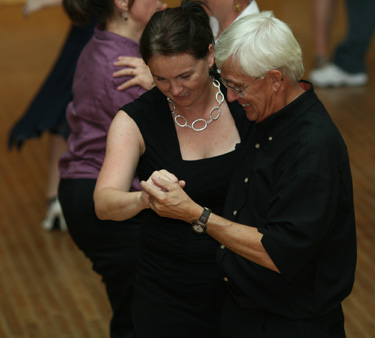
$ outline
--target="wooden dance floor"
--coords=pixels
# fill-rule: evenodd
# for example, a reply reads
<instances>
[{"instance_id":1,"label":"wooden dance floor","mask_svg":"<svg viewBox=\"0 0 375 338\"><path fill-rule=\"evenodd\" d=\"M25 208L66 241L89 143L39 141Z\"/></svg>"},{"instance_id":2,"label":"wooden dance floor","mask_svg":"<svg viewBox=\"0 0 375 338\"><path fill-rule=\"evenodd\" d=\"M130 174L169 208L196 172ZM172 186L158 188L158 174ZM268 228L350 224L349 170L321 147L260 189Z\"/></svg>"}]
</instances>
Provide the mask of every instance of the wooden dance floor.
<instances>
[{"instance_id":1,"label":"wooden dance floor","mask_svg":"<svg viewBox=\"0 0 375 338\"><path fill-rule=\"evenodd\" d=\"M91 270L91 264L73 243L68 233L42 231L40 226L45 210L44 192L46 188L48 144L48 135L27 142L21 151L8 151L6 142L10 128L22 114L42 83L59 52L69 27L69 21L60 7L48 8L24 18L22 14L22 5L8 0L6 5L0 1L0 133L1 137L0 158L0 338L108 338L108 323L111 313L100 278ZM358 241L358 264L353 292L344 302L347 336L351 338L375 338L375 135L375 59L373 42L368 57L370 84L360 88L320 89L317 92L339 128L347 144L351 161L354 186ZM303 48L307 76L312 64L313 38L311 20L310 0L291 1L258 0L260 10L272 9L276 16L290 24ZM345 13L341 0L334 25L331 44L333 49L345 33L346 25Z\"/></svg>"}]
</instances>

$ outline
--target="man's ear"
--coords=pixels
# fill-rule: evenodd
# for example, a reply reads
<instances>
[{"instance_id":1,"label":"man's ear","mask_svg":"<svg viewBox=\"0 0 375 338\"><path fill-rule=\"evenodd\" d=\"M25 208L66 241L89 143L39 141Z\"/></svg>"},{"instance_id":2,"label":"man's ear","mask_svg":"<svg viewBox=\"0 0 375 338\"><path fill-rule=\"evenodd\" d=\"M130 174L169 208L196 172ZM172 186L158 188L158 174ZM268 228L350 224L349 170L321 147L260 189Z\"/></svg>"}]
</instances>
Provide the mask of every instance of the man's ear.
<instances>
[{"instance_id":1,"label":"man's ear","mask_svg":"<svg viewBox=\"0 0 375 338\"><path fill-rule=\"evenodd\" d=\"M272 84L274 91L278 91L281 86L283 82L284 78L283 74L281 70L276 69L268 72L269 75L271 79Z\"/></svg>"}]
</instances>

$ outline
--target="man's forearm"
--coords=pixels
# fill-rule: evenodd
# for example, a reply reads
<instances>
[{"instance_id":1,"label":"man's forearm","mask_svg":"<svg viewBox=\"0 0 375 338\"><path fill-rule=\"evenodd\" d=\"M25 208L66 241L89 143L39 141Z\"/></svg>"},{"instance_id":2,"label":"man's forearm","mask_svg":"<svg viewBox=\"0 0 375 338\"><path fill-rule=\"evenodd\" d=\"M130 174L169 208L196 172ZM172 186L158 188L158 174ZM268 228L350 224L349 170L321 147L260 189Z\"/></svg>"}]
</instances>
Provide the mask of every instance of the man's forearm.
<instances>
[{"instance_id":1,"label":"man's forearm","mask_svg":"<svg viewBox=\"0 0 375 338\"><path fill-rule=\"evenodd\" d=\"M264 248L261 241L263 235L256 228L229 221L229 220L214 214L211 214L207 223L207 233L229 249L241 256L257 264L265 267L274 271L280 272Z\"/></svg>"}]
</instances>

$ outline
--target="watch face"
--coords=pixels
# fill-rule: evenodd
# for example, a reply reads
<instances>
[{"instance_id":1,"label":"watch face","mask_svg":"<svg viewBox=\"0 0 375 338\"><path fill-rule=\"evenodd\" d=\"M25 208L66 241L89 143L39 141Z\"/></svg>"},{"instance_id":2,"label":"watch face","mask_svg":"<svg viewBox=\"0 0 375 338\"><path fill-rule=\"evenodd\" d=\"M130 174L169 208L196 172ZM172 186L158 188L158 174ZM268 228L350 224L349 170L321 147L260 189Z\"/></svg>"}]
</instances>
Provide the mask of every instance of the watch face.
<instances>
[{"instance_id":1,"label":"watch face","mask_svg":"<svg viewBox=\"0 0 375 338\"><path fill-rule=\"evenodd\" d=\"M197 224L193 224L192 227L195 232L199 233L203 233L204 231L204 230L201 225Z\"/></svg>"}]
</instances>

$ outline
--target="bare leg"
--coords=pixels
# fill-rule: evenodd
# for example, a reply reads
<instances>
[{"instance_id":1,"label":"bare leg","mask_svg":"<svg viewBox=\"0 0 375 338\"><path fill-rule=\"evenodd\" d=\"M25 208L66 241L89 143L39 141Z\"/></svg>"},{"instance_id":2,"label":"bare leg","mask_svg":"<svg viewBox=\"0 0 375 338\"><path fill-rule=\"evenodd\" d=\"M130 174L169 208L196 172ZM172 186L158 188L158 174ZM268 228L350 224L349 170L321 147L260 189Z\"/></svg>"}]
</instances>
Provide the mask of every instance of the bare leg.
<instances>
[{"instance_id":1,"label":"bare leg","mask_svg":"<svg viewBox=\"0 0 375 338\"><path fill-rule=\"evenodd\" d=\"M59 181L59 174L58 163L61 156L65 153L68 148L65 138L59 135L51 134L50 138L49 161L48 184L46 194L48 200L57 196L57 192Z\"/></svg>"},{"instance_id":2,"label":"bare leg","mask_svg":"<svg viewBox=\"0 0 375 338\"><path fill-rule=\"evenodd\" d=\"M327 61L329 57L329 40L336 7L337 1L335 0L313 0L313 22L314 32L315 54L316 60L318 64L316 64L317 67L321 66L319 60L323 60Z\"/></svg>"},{"instance_id":3,"label":"bare leg","mask_svg":"<svg viewBox=\"0 0 375 338\"><path fill-rule=\"evenodd\" d=\"M42 223L42 228L48 231L53 230L56 218L58 220L59 226L61 231L66 231L66 225L64 220L59 202L57 199L57 193L59 182L59 173L58 164L59 160L62 155L68 148L66 140L62 137L58 135L51 135L50 140L49 160L49 164L48 183L46 193L47 200L49 201L46 216Z\"/></svg>"}]
</instances>

